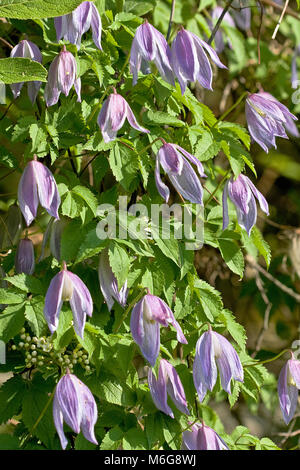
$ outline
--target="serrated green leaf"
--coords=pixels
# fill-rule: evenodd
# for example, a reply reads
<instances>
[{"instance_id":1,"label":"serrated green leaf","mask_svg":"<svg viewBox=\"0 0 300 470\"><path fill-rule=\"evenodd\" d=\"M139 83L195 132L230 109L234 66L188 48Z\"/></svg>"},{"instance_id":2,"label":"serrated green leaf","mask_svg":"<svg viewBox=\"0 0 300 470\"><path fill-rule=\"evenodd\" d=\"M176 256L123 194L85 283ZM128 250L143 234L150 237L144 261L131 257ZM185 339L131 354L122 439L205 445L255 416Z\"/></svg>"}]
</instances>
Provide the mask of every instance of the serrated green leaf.
<instances>
[{"instance_id":1,"label":"serrated green leaf","mask_svg":"<svg viewBox=\"0 0 300 470\"><path fill-rule=\"evenodd\" d=\"M38 62L31 60L27 58L5 58L0 60L0 81L6 84L10 84L23 82L34 81L38 81L47 82L47 70ZM6 16L1 14L1 4L0 6L0 16Z\"/></svg>"},{"instance_id":2,"label":"serrated green leaf","mask_svg":"<svg viewBox=\"0 0 300 470\"><path fill-rule=\"evenodd\" d=\"M7 18L29 19L33 19L62 16L69 13L78 7L82 2L82 0L62 0L58 2L55 0L2 0L0 4L0 16Z\"/></svg>"}]
</instances>

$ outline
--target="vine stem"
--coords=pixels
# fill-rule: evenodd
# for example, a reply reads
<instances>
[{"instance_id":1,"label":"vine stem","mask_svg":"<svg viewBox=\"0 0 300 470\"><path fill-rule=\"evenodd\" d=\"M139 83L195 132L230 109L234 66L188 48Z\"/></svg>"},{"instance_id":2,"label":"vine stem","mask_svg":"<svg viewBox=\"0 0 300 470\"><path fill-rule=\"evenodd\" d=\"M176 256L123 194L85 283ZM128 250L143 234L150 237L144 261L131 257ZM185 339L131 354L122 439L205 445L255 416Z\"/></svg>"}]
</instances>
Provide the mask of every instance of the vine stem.
<instances>
[{"instance_id":1,"label":"vine stem","mask_svg":"<svg viewBox=\"0 0 300 470\"><path fill-rule=\"evenodd\" d=\"M244 97L248 95L248 91L245 91L231 107L224 113L221 116L212 127L213 127L219 123L219 122L224 120L227 115L229 115L241 102L244 98Z\"/></svg>"},{"instance_id":2,"label":"vine stem","mask_svg":"<svg viewBox=\"0 0 300 470\"><path fill-rule=\"evenodd\" d=\"M176 0L172 0L172 2L170 16L169 22L168 29L166 37L166 41L168 41L170 37L171 31L175 9Z\"/></svg>"},{"instance_id":3,"label":"vine stem","mask_svg":"<svg viewBox=\"0 0 300 470\"><path fill-rule=\"evenodd\" d=\"M234 0L228 0L215 26L214 27L210 37L207 42L208 45L212 45L211 44L218 30L219 29L224 17L229 9L233 1Z\"/></svg>"},{"instance_id":4,"label":"vine stem","mask_svg":"<svg viewBox=\"0 0 300 470\"><path fill-rule=\"evenodd\" d=\"M273 33L272 37L273 41L275 39L281 23L282 21L288 6L289 2L289 0L286 0L286 1L281 14L277 24Z\"/></svg>"},{"instance_id":5,"label":"vine stem","mask_svg":"<svg viewBox=\"0 0 300 470\"><path fill-rule=\"evenodd\" d=\"M113 333L117 333L121 326L124 321L128 315L133 306L138 302L145 293L147 291L146 288L142 288L141 292L139 293L129 305L122 316L120 321L113 331Z\"/></svg>"},{"instance_id":6,"label":"vine stem","mask_svg":"<svg viewBox=\"0 0 300 470\"><path fill-rule=\"evenodd\" d=\"M205 205L207 205L214 197L216 193L223 184L226 179L227 179L229 172L229 170L227 170L227 171L215 189L210 195L210 196L206 202Z\"/></svg>"},{"instance_id":7,"label":"vine stem","mask_svg":"<svg viewBox=\"0 0 300 470\"><path fill-rule=\"evenodd\" d=\"M279 354L274 357L270 359L265 360L256 362L254 363L244 364L243 367L250 367L258 365L260 365L272 362L276 360L280 357L287 352L291 352L291 350L290 349L286 349L282 351Z\"/></svg>"}]
</instances>

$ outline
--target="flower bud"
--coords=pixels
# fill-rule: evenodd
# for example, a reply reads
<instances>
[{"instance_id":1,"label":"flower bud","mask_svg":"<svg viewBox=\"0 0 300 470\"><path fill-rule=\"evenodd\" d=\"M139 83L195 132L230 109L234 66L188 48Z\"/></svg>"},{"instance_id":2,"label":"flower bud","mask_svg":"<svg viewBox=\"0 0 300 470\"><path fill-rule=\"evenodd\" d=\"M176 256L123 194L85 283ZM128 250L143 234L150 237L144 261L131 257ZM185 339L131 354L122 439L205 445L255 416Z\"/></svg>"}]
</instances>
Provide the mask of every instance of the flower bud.
<instances>
[{"instance_id":1,"label":"flower bud","mask_svg":"<svg viewBox=\"0 0 300 470\"><path fill-rule=\"evenodd\" d=\"M34 249L32 241L28 238L20 240L16 253L15 262L15 269L18 274L23 273L30 275L33 274L35 266Z\"/></svg>"}]
</instances>

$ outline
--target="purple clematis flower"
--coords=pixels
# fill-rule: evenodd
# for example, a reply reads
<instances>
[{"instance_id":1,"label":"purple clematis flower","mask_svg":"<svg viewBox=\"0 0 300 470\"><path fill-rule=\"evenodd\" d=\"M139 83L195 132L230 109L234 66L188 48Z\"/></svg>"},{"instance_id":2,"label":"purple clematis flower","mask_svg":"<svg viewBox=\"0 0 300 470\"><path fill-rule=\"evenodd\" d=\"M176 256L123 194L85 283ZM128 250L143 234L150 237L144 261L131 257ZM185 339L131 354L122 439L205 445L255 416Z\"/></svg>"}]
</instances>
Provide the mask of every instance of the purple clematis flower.
<instances>
[{"instance_id":1,"label":"purple clematis flower","mask_svg":"<svg viewBox=\"0 0 300 470\"><path fill-rule=\"evenodd\" d=\"M173 71L179 82L182 94L184 94L188 82L194 82L198 81L203 87L212 90L212 69L204 49L207 51L213 61L221 68L227 68L220 60L215 50L204 41L199 38L193 33L181 28L173 42L171 48L171 58Z\"/></svg>"},{"instance_id":2,"label":"purple clematis flower","mask_svg":"<svg viewBox=\"0 0 300 470\"><path fill-rule=\"evenodd\" d=\"M232 378L243 383L243 369L238 354L228 340L221 335L209 329L197 340L195 358L193 366L193 374L194 384L198 394L200 402L202 402L208 390L212 391L215 385L219 371L222 387L227 393L231 394L231 382Z\"/></svg>"},{"instance_id":3,"label":"purple clematis flower","mask_svg":"<svg viewBox=\"0 0 300 470\"><path fill-rule=\"evenodd\" d=\"M182 439L182 450L230 450L225 443L220 437L213 429L209 427L204 424L196 423L191 427L191 431L188 430L183 432Z\"/></svg>"},{"instance_id":4,"label":"purple clematis flower","mask_svg":"<svg viewBox=\"0 0 300 470\"><path fill-rule=\"evenodd\" d=\"M251 8L248 0L234 0L232 4L233 8L234 6L233 14L235 22L239 29L246 31L250 30L251 24ZM240 7L240 11L236 10Z\"/></svg>"},{"instance_id":5,"label":"purple clematis flower","mask_svg":"<svg viewBox=\"0 0 300 470\"><path fill-rule=\"evenodd\" d=\"M138 73L142 66L142 60L143 62L143 68L150 62L154 62L159 71L160 74L164 80L174 86L174 78L171 63L171 51L164 36L146 20L142 25L137 28L132 44L130 58L130 68L133 75L133 85L137 84L138 77Z\"/></svg>"},{"instance_id":6,"label":"purple clematis flower","mask_svg":"<svg viewBox=\"0 0 300 470\"><path fill-rule=\"evenodd\" d=\"M196 173L188 161L196 165L199 173L201 177L206 177L202 164L197 158L189 153L177 144L166 143L162 138L163 144L159 150L156 157L155 180L158 191L167 203L170 195L169 189L162 181L160 175L160 165L161 165L175 188L183 197L191 202L202 204L203 189Z\"/></svg>"},{"instance_id":7,"label":"purple clematis flower","mask_svg":"<svg viewBox=\"0 0 300 470\"><path fill-rule=\"evenodd\" d=\"M16 251L15 262L15 269L18 274L23 273L30 275L32 275L34 271L35 267L34 247L31 239L25 238L20 240Z\"/></svg>"},{"instance_id":8,"label":"purple clematis flower","mask_svg":"<svg viewBox=\"0 0 300 470\"><path fill-rule=\"evenodd\" d=\"M176 370L169 362L163 359L160 362L158 376L157 380L150 368L148 372L148 382L151 395L156 407L164 413L168 415L174 419L174 415L167 403L168 394L179 411L188 415L190 414L187 405L184 389Z\"/></svg>"},{"instance_id":9,"label":"purple clematis flower","mask_svg":"<svg viewBox=\"0 0 300 470\"><path fill-rule=\"evenodd\" d=\"M42 63L42 55L39 49L35 44L30 41L26 40L22 40L19 44L14 47L11 52L10 57L27 58L37 62ZM27 83L28 95L33 105L35 101L42 82L38 81L31 81ZM22 88L25 82L21 82L19 83L11 84L12 93L15 99L19 96Z\"/></svg>"},{"instance_id":10,"label":"purple clematis flower","mask_svg":"<svg viewBox=\"0 0 300 470\"><path fill-rule=\"evenodd\" d=\"M89 1L83 1L74 11L69 14L54 18L57 37L57 41L63 38L68 41L77 46L77 49L80 49L82 35L88 31L91 27L92 31L93 41L98 49L102 50L101 41L102 26L101 19L97 8L93 2Z\"/></svg>"},{"instance_id":11,"label":"purple clematis flower","mask_svg":"<svg viewBox=\"0 0 300 470\"><path fill-rule=\"evenodd\" d=\"M103 104L100 112L98 116L98 124L102 133L103 138L106 143L115 140L118 131L124 124L126 117L128 120L130 125L137 130L146 133L150 131L142 127L138 124L132 111L129 105L125 99L119 94L118 94L114 87L114 92L105 100Z\"/></svg>"},{"instance_id":12,"label":"purple clematis flower","mask_svg":"<svg viewBox=\"0 0 300 470\"><path fill-rule=\"evenodd\" d=\"M91 317L93 310L93 302L89 290L77 275L67 270L65 262L64 264L64 268L52 279L47 292L45 300L44 315L52 335L57 330L60 312L64 301L69 301L73 315L74 328L77 335L83 338L84 329L87 315Z\"/></svg>"},{"instance_id":13,"label":"purple clematis flower","mask_svg":"<svg viewBox=\"0 0 300 470\"><path fill-rule=\"evenodd\" d=\"M254 225L255 225L257 217L257 211L255 197L258 200L261 210L269 216L269 212L268 203L264 197L247 176L240 174L235 181L232 176L231 179L226 182L223 192L223 230L226 229L229 223L228 209L227 200L228 196L235 206L239 225L246 230L249 236Z\"/></svg>"},{"instance_id":14,"label":"purple clematis flower","mask_svg":"<svg viewBox=\"0 0 300 470\"><path fill-rule=\"evenodd\" d=\"M300 361L295 359L293 353L291 353L291 359L287 361L287 362L281 370L278 380L278 393L280 406L283 416L285 423L288 425L295 413L298 401L298 391L300 388Z\"/></svg>"},{"instance_id":15,"label":"purple clematis flower","mask_svg":"<svg viewBox=\"0 0 300 470\"><path fill-rule=\"evenodd\" d=\"M63 449L67 447L68 442L63 429L63 421L76 433L82 432L85 438L94 444L98 444L93 430L97 420L97 408L95 400L92 393L86 385L74 375L68 371L59 381L56 387L53 403L53 417L55 426Z\"/></svg>"},{"instance_id":16,"label":"purple clematis flower","mask_svg":"<svg viewBox=\"0 0 300 470\"><path fill-rule=\"evenodd\" d=\"M127 299L128 294L127 283L127 279L123 286L119 289L117 280L114 274L110 265L109 260L108 249L105 249L101 252L99 261L98 272L100 287L108 308L111 312L115 300L123 307L125 307Z\"/></svg>"},{"instance_id":17,"label":"purple clematis flower","mask_svg":"<svg viewBox=\"0 0 300 470\"><path fill-rule=\"evenodd\" d=\"M245 109L249 132L252 137L267 153L271 147L277 148L275 140L276 136L284 138L288 138L284 127L289 124L289 120L297 120L297 117L290 113L287 107L282 104L271 95L265 92L260 92L249 95L246 101Z\"/></svg>"},{"instance_id":18,"label":"purple clematis flower","mask_svg":"<svg viewBox=\"0 0 300 470\"><path fill-rule=\"evenodd\" d=\"M139 346L143 355L149 362L152 366L154 366L159 353L160 345L160 325L167 327L171 324L175 329L177 333L177 340L183 344L187 344L187 341L177 321L176 321L173 313L166 303L158 297L150 294L147 294L135 305L132 311L130 323L131 332L134 340Z\"/></svg>"},{"instance_id":19,"label":"purple clematis flower","mask_svg":"<svg viewBox=\"0 0 300 470\"><path fill-rule=\"evenodd\" d=\"M47 107L51 106L57 103L61 92L67 97L73 85L77 94L78 99L77 101L81 102L81 79L77 75L77 68L76 61L73 55L63 46L62 50L54 59L50 66L48 76L48 81L45 88L45 93L44 95Z\"/></svg>"},{"instance_id":20,"label":"purple clematis flower","mask_svg":"<svg viewBox=\"0 0 300 470\"><path fill-rule=\"evenodd\" d=\"M36 160L36 155L34 160L28 163L21 177L18 187L18 195L19 205L26 222L27 226L29 226L36 216L38 204L40 201L41 206L44 207L49 214L57 219L59 218L58 211L61 202L56 183L54 177L48 168Z\"/></svg>"},{"instance_id":21,"label":"purple clematis flower","mask_svg":"<svg viewBox=\"0 0 300 470\"><path fill-rule=\"evenodd\" d=\"M218 54L222 53L225 47L225 42L227 41L230 48L232 48L232 46L226 35L222 29L222 25L226 22L228 26L235 28L235 24L234 21L231 16L228 12L226 12L223 18L221 28L218 29L215 35L214 39L215 45L215 49ZM215 7L212 12L212 24L211 28L213 31L213 28L217 22L223 11L223 8L219 7Z\"/></svg>"}]
</instances>

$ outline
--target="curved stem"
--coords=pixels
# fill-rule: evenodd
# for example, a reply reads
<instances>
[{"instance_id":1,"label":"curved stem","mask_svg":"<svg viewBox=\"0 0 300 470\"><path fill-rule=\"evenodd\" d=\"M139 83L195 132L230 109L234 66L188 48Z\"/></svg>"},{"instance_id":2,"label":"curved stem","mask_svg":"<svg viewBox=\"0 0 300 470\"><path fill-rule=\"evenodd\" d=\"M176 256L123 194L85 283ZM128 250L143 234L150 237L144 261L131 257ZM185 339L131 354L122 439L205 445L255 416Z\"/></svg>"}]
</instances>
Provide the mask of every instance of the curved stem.
<instances>
[{"instance_id":1,"label":"curved stem","mask_svg":"<svg viewBox=\"0 0 300 470\"><path fill-rule=\"evenodd\" d=\"M217 192L227 178L228 176L229 170L227 170L227 171L215 189L211 194L207 201L206 200L205 205L207 205L214 197Z\"/></svg>"},{"instance_id":2,"label":"curved stem","mask_svg":"<svg viewBox=\"0 0 300 470\"><path fill-rule=\"evenodd\" d=\"M231 107L223 114L221 116L212 127L213 127L219 123L219 122L225 120L223 119L232 112L241 102L244 98L244 97L248 95L248 91L245 91Z\"/></svg>"},{"instance_id":3,"label":"curved stem","mask_svg":"<svg viewBox=\"0 0 300 470\"><path fill-rule=\"evenodd\" d=\"M170 37L171 31L173 20L174 15L175 11L175 6L176 0L172 0L172 2L170 16L169 22L168 29L166 37L166 41L168 41Z\"/></svg>"},{"instance_id":4,"label":"curved stem","mask_svg":"<svg viewBox=\"0 0 300 470\"><path fill-rule=\"evenodd\" d=\"M286 349L282 351L279 354L274 357L273 358L262 361L258 361L258 362L248 364L244 364L243 367L251 367L253 366L260 365L272 362L276 360L280 357L287 352L291 352L291 350L290 349Z\"/></svg>"},{"instance_id":5,"label":"curved stem","mask_svg":"<svg viewBox=\"0 0 300 470\"><path fill-rule=\"evenodd\" d=\"M228 0L217 22L213 29L213 30L210 37L207 42L207 44L211 44L218 30L219 29L225 15L230 7L233 0Z\"/></svg>"}]
</instances>

